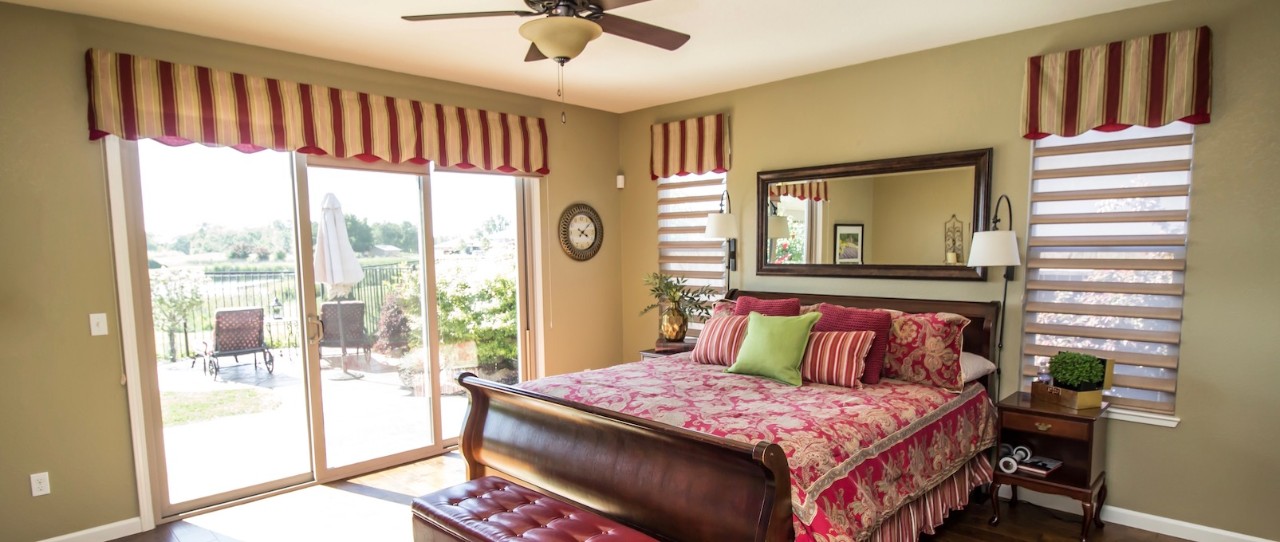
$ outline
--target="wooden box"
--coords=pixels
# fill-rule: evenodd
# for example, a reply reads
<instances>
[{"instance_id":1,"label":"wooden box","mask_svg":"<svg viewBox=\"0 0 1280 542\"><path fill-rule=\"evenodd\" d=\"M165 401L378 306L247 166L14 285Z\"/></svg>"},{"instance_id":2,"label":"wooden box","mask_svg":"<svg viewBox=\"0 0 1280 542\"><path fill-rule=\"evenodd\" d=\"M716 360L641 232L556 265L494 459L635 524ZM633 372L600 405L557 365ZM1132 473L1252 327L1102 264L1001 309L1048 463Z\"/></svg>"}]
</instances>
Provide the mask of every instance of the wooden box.
<instances>
[{"instance_id":1,"label":"wooden box","mask_svg":"<svg viewBox=\"0 0 1280 542\"><path fill-rule=\"evenodd\" d=\"M1104 360L1106 365L1103 387L1099 390L1080 392L1067 389L1036 381L1032 383L1031 396L1033 401L1043 402L1077 410L1100 408L1103 402L1103 391L1111 388L1114 369L1114 360Z\"/></svg>"}]
</instances>

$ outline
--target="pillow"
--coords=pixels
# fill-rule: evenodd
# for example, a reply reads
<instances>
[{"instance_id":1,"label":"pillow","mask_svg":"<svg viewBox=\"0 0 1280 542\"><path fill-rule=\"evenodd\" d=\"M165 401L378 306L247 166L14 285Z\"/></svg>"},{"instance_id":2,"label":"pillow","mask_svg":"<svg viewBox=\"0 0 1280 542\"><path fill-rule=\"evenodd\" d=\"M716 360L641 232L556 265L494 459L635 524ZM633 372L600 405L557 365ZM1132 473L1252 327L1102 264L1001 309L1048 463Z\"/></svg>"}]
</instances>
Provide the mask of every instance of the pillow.
<instances>
[{"instance_id":1,"label":"pillow","mask_svg":"<svg viewBox=\"0 0 1280 542\"><path fill-rule=\"evenodd\" d=\"M960 358L961 369L963 377L963 382L968 383L988 375L996 370L996 365L990 360L980 355L968 352L962 352Z\"/></svg>"},{"instance_id":2,"label":"pillow","mask_svg":"<svg viewBox=\"0 0 1280 542\"><path fill-rule=\"evenodd\" d=\"M710 313L709 319L717 318L721 317L734 315L736 301L722 299L715 302L712 306Z\"/></svg>"},{"instance_id":3,"label":"pillow","mask_svg":"<svg viewBox=\"0 0 1280 542\"><path fill-rule=\"evenodd\" d=\"M823 332L815 331L810 334L801 366L801 377L806 381L852 388L861 388L860 378L866 365L866 357L876 337L876 333L871 331L853 331Z\"/></svg>"},{"instance_id":4,"label":"pillow","mask_svg":"<svg viewBox=\"0 0 1280 542\"><path fill-rule=\"evenodd\" d=\"M756 312L766 316L796 316L800 314L800 304L798 298L764 300L750 296L740 296L737 301L734 311L734 315L748 315L752 312Z\"/></svg>"},{"instance_id":5,"label":"pillow","mask_svg":"<svg viewBox=\"0 0 1280 542\"><path fill-rule=\"evenodd\" d=\"M970 322L966 317L949 313L927 313L915 314L897 313L893 320L892 332L885 364L885 376L960 392L964 384L960 360L963 349L963 330Z\"/></svg>"},{"instance_id":6,"label":"pillow","mask_svg":"<svg viewBox=\"0 0 1280 542\"><path fill-rule=\"evenodd\" d=\"M691 355L692 360L697 363L729 366L734 362L745 338L748 316L724 316L707 320L696 342Z\"/></svg>"},{"instance_id":7,"label":"pillow","mask_svg":"<svg viewBox=\"0 0 1280 542\"><path fill-rule=\"evenodd\" d=\"M819 313L788 317L763 315L759 313L751 313L748 317L746 337L733 365L726 369L728 373L761 376L795 386L802 385L800 367L812 326L820 317Z\"/></svg>"},{"instance_id":8,"label":"pillow","mask_svg":"<svg viewBox=\"0 0 1280 542\"><path fill-rule=\"evenodd\" d=\"M888 346L891 337L892 317L889 313L882 311L861 309L822 303L817 307L822 317L815 326L814 331L874 331L875 339L866 357L866 365L861 381L868 384L877 384L881 376Z\"/></svg>"},{"instance_id":9,"label":"pillow","mask_svg":"<svg viewBox=\"0 0 1280 542\"><path fill-rule=\"evenodd\" d=\"M819 304L810 304L808 305L801 305L798 315L802 315L818 311Z\"/></svg>"}]
</instances>

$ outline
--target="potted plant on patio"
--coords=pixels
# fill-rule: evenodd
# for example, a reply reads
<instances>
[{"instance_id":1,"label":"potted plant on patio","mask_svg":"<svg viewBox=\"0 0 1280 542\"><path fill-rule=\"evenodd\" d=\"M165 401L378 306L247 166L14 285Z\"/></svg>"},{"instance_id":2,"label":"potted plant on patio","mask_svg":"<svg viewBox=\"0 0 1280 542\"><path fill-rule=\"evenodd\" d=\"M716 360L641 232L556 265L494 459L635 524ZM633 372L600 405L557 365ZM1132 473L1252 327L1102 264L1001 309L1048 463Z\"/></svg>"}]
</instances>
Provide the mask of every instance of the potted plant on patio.
<instances>
[{"instance_id":1,"label":"potted plant on patio","mask_svg":"<svg viewBox=\"0 0 1280 542\"><path fill-rule=\"evenodd\" d=\"M645 283L656 302L644 307L639 314L643 315L654 309L659 309L660 316L657 346L658 351L664 350L664 343L678 343L683 341L687 332L689 317L706 317L710 310L710 299L714 292L709 285L695 288L688 287L686 278L656 272L645 277Z\"/></svg>"}]
</instances>

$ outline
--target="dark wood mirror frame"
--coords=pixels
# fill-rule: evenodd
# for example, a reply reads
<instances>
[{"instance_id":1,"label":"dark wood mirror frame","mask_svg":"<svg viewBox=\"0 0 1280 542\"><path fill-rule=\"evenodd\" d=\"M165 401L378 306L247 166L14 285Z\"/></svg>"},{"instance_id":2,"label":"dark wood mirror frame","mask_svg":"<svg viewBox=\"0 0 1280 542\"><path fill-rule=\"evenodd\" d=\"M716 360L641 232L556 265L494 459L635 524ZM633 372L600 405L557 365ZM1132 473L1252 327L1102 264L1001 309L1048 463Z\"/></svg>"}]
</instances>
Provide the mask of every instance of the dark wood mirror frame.
<instances>
[{"instance_id":1,"label":"dark wood mirror frame","mask_svg":"<svg viewBox=\"0 0 1280 542\"><path fill-rule=\"evenodd\" d=\"M991 176L992 148L819 166L759 172L757 188L757 275L812 276L939 280L986 280L986 268L972 268L962 265L894 265L874 264L852 265L818 264L777 264L766 262L768 250L767 225L769 212L768 189L769 184L820 179L828 179L963 167L974 167L974 203L972 217L973 231L985 231L989 225L991 197Z\"/></svg>"}]
</instances>

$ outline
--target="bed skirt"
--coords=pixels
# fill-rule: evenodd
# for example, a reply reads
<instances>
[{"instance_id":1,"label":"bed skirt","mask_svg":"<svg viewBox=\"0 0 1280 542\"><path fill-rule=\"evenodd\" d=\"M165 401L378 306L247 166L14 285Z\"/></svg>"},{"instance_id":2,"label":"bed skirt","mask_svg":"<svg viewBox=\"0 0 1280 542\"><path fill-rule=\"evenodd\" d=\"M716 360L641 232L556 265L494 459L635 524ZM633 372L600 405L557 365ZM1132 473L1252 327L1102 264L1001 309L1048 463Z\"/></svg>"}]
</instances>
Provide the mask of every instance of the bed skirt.
<instances>
[{"instance_id":1,"label":"bed skirt","mask_svg":"<svg viewBox=\"0 0 1280 542\"><path fill-rule=\"evenodd\" d=\"M935 534L935 528L943 523L951 511L963 509L969 503L969 495L974 488L992 482L992 468L985 453L977 455L951 476L919 498L905 505L882 523L870 538L870 542L902 542L917 541L920 534Z\"/></svg>"}]
</instances>

